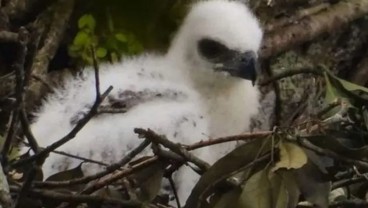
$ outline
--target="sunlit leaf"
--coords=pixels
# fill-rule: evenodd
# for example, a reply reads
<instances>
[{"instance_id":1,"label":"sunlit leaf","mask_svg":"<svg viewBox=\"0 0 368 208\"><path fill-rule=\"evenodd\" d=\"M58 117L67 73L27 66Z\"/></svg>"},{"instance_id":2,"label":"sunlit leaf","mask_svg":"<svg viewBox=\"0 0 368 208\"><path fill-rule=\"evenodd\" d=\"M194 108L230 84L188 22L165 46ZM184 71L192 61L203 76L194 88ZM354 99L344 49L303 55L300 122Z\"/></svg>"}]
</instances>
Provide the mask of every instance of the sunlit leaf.
<instances>
[{"instance_id":1,"label":"sunlit leaf","mask_svg":"<svg viewBox=\"0 0 368 208\"><path fill-rule=\"evenodd\" d=\"M107 54L107 50L105 48L99 47L96 51L96 55L98 58L102 58L106 56Z\"/></svg>"},{"instance_id":2,"label":"sunlit leaf","mask_svg":"<svg viewBox=\"0 0 368 208\"><path fill-rule=\"evenodd\" d=\"M74 39L73 44L79 46L85 46L90 44L91 42L91 38L88 34L83 31L79 31L81 32L78 32Z\"/></svg>"},{"instance_id":3,"label":"sunlit leaf","mask_svg":"<svg viewBox=\"0 0 368 208\"><path fill-rule=\"evenodd\" d=\"M289 169L294 168L296 169L301 167L305 164L307 163L307 157L302 148L301 149L298 145L288 142L280 142L279 148L280 150L280 159L275 165L272 169L272 171L275 171L281 168L284 168Z\"/></svg>"},{"instance_id":4,"label":"sunlit leaf","mask_svg":"<svg viewBox=\"0 0 368 208\"><path fill-rule=\"evenodd\" d=\"M269 168L262 170L252 176L246 183L244 187L241 195L238 202L237 208L282 208L287 207L289 199L287 189L282 177L278 174L271 173Z\"/></svg>"},{"instance_id":5,"label":"sunlit leaf","mask_svg":"<svg viewBox=\"0 0 368 208\"><path fill-rule=\"evenodd\" d=\"M94 30L96 26L96 22L93 16L89 14L85 14L87 15L84 15L79 19L78 24L78 28L80 29L87 28L91 30Z\"/></svg>"},{"instance_id":6,"label":"sunlit leaf","mask_svg":"<svg viewBox=\"0 0 368 208\"><path fill-rule=\"evenodd\" d=\"M128 41L128 39L126 35L121 33L117 33L116 35L115 33L115 38L119 41L124 43Z\"/></svg>"},{"instance_id":7,"label":"sunlit leaf","mask_svg":"<svg viewBox=\"0 0 368 208\"><path fill-rule=\"evenodd\" d=\"M271 184L270 183L267 176L268 172L267 170L262 170L255 174L247 181L245 186L239 199L237 207L258 208L271 208L272 203L272 199L270 195Z\"/></svg>"}]
</instances>

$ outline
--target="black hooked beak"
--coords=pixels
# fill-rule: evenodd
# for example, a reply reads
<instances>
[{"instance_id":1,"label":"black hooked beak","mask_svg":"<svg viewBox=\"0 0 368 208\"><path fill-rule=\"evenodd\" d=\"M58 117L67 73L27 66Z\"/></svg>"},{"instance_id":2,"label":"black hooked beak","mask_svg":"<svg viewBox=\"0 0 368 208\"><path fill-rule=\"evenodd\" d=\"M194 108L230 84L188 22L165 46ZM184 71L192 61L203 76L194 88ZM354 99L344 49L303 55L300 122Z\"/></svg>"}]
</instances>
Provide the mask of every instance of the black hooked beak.
<instances>
[{"instance_id":1,"label":"black hooked beak","mask_svg":"<svg viewBox=\"0 0 368 208\"><path fill-rule=\"evenodd\" d=\"M253 86L255 85L255 82L257 78L257 56L255 52L251 51L247 51L247 52L235 54L233 58L223 64L222 70L229 72L231 75L237 77L249 80L251 81Z\"/></svg>"}]
</instances>

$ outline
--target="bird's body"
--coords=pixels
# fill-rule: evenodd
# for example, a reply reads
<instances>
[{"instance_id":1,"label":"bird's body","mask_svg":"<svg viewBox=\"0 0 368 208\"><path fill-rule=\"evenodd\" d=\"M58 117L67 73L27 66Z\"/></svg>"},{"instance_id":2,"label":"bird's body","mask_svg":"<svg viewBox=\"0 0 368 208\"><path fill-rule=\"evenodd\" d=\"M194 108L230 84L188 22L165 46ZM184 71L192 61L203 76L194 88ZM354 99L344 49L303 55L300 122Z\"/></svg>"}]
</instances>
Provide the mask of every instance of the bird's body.
<instances>
[{"instance_id":1,"label":"bird's body","mask_svg":"<svg viewBox=\"0 0 368 208\"><path fill-rule=\"evenodd\" d=\"M117 162L131 149L138 145L141 141L133 131L134 128L149 128L176 143L189 144L205 139L238 134L248 130L251 116L257 113L258 105L258 89L252 85L254 72L239 72L238 68L254 70L253 62L236 59L248 51L257 52L262 37L262 33L255 18L245 6L240 3L223 0L212 0L198 3L194 5L166 54L162 55L145 54L138 57L128 58L117 64L100 65L100 87L102 91L112 84L113 90L101 105L116 108L126 108L126 113L102 113L93 118L71 141L62 146L58 150L108 163ZM63 86L47 97L37 113L31 128L40 146L47 146L68 133L88 111L96 98L94 73L92 69L86 69L81 76L66 80ZM54 173L77 166L81 161L52 153L44 163L43 170L46 177ZM234 144L223 144L196 150L195 154L208 162L212 163L234 147ZM230 50L225 51L230 57L217 60L217 56L212 60L207 49L216 39ZM191 182L179 184L179 191L183 197L187 196L196 179L189 174L181 174L182 180L190 180ZM87 175L103 169L94 164L84 164L83 169ZM224 17L219 20L212 20L220 14ZM244 65L232 65L234 61Z\"/></svg>"}]
</instances>

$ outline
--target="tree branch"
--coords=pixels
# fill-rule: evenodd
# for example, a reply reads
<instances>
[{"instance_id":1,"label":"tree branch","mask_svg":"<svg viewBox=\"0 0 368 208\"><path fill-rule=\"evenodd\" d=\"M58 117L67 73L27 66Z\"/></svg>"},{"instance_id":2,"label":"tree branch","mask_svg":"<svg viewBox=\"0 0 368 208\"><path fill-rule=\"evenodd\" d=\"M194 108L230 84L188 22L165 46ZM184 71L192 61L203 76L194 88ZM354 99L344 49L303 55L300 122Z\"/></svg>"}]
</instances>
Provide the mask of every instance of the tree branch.
<instances>
[{"instance_id":1,"label":"tree branch","mask_svg":"<svg viewBox=\"0 0 368 208\"><path fill-rule=\"evenodd\" d=\"M266 35L260 52L261 58L268 58L292 48L305 42L310 41L322 34L328 32L332 32L344 25L368 13L368 0L350 0L348 1L342 1L321 12L304 18L299 21L298 24L294 24L283 28L278 28L278 31L274 31Z\"/></svg>"}]
</instances>

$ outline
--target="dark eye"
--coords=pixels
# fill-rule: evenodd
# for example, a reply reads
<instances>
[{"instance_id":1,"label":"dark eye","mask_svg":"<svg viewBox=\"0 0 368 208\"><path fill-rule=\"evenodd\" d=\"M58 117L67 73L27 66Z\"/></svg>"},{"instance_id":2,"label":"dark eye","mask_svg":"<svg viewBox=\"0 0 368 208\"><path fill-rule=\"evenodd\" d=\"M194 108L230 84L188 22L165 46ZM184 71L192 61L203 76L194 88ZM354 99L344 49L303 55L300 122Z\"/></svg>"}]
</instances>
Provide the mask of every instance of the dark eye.
<instances>
[{"instance_id":1,"label":"dark eye","mask_svg":"<svg viewBox=\"0 0 368 208\"><path fill-rule=\"evenodd\" d=\"M201 55L208 59L212 59L220 57L222 55L226 54L229 50L226 46L217 41L209 39L201 39L198 44L198 49Z\"/></svg>"}]
</instances>

